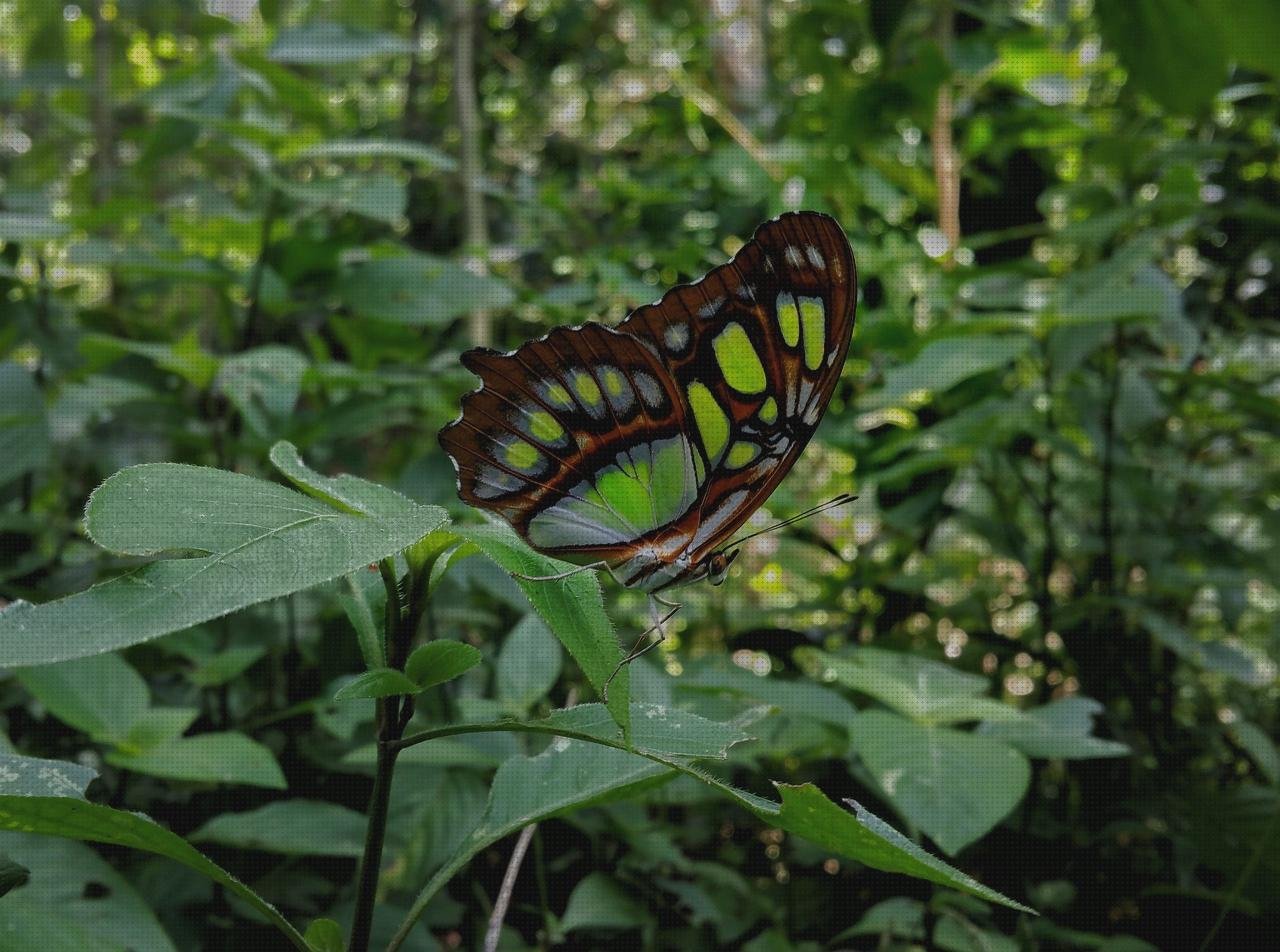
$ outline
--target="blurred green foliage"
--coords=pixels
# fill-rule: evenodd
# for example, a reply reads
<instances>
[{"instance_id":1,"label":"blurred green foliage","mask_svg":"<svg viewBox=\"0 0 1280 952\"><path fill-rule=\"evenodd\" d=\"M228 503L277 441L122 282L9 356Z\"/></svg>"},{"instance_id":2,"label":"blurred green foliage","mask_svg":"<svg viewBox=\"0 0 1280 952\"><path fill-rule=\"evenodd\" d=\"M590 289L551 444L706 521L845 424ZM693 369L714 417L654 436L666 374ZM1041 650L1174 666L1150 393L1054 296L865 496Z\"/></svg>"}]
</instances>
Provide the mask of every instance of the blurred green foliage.
<instances>
[{"instance_id":1,"label":"blurred green foliage","mask_svg":"<svg viewBox=\"0 0 1280 952\"><path fill-rule=\"evenodd\" d=\"M829 210L851 235L863 288L845 377L816 439L753 526L849 491L858 502L749 544L723 587L689 589L670 641L629 669L631 698L665 711L649 731L708 730L684 755L725 755L708 787L694 767L530 732L446 738L405 750L395 779L374 943L380 949L429 878L441 883L404 948L480 948L530 788L573 811L538 824L503 927L500 948L806 949L1260 949L1280 926L1280 785L1276 528L1280 519L1280 160L1280 22L1267 0L740 0L736 2L328 0L9 0L0 19L0 599L37 604L74 593L75 618L14 638L36 615L19 603L1 616L6 664L0 675L0 794L55 804L26 830L79 822L106 846L0 833L0 952L47 948L221 949L230 939L277 948L269 900L319 949L343 948L372 772L373 702L359 699L426 685L382 666L384 590L364 568L454 518L464 536L479 519L460 505L436 434L474 383L457 356L478 341L511 348L557 324L610 321L728 258L761 220L796 206ZM602 633L589 597L570 621L488 559L436 551L423 630L452 680L420 698L415 730L463 718L537 717L591 698L581 646ZM826 801L856 800L991 887L1041 911L1038 918L862 866L789 832ZM244 506L338 503L358 540L329 550L299 530L264 551L224 527L141 518L180 505L203 480L244 480ZM136 576L175 586L128 629L99 624ZM620 639L648 624L641 595L604 588ZM165 461L236 471L130 470L81 515L91 490L125 466ZM199 600L204 562L236 581L238 600ZM508 542L484 530L466 537L507 568L521 563ZM771 778L787 783L777 826L755 808ZM350 473L396 489L321 477L276 444L285 439L322 473ZM560 770L530 755L574 744ZM267 483L273 464L308 497Z\"/></svg>"}]
</instances>

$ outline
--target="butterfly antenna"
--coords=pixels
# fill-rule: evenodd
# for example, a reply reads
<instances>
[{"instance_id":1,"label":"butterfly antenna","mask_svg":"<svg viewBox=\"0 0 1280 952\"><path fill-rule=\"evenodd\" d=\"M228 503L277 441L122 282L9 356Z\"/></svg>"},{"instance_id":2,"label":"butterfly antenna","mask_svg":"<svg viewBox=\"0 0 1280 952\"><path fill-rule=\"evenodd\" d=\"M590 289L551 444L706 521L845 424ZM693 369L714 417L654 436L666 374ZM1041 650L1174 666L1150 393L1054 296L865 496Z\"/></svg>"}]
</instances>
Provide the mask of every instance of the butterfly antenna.
<instances>
[{"instance_id":1,"label":"butterfly antenna","mask_svg":"<svg viewBox=\"0 0 1280 952\"><path fill-rule=\"evenodd\" d=\"M770 533L858 499L856 495L848 493L842 493L834 498L775 524L751 533L732 542L725 546L726 549L735 547L750 540L765 534Z\"/></svg>"}]
</instances>

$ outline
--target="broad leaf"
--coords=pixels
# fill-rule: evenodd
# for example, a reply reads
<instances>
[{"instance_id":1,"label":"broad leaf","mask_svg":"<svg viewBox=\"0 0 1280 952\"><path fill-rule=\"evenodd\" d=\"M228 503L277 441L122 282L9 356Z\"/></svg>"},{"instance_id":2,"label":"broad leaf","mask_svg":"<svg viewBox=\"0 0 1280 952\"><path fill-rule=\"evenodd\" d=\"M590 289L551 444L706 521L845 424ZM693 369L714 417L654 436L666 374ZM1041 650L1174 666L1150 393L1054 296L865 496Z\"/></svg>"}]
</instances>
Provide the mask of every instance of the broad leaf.
<instances>
[{"instance_id":1,"label":"broad leaf","mask_svg":"<svg viewBox=\"0 0 1280 952\"><path fill-rule=\"evenodd\" d=\"M190 835L191 841L297 856L335 856L357 858L362 855L367 819L363 814L336 804L319 801L297 799L274 802L247 812L222 814L213 818Z\"/></svg>"},{"instance_id":2,"label":"broad leaf","mask_svg":"<svg viewBox=\"0 0 1280 952\"><path fill-rule=\"evenodd\" d=\"M986 833L1011 812L1026 792L1031 777L1027 758L1009 746L986 736L939 727L923 726L886 711L874 710L861 713L853 724L852 745L889 800L913 823L926 832L948 853L953 855Z\"/></svg>"},{"instance_id":3,"label":"broad leaf","mask_svg":"<svg viewBox=\"0 0 1280 952\"><path fill-rule=\"evenodd\" d=\"M407 502L395 515L349 515L278 485L234 473L177 464L146 464L121 471L106 481L92 496L86 514L87 529L98 544L117 552L141 556L194 551L205 556L157 561L74 595L38 606L17 602L0 612L0 665L30 665L97 654L144 641L333 579L400 551L447 521L444 511Z\"/></svg>"},{"instance_id":4,"label":"broad leaf","mask_svg":"<svg viewBox=\"0 0 1280 952\"><path fill-rule=\"evenodd\" d=\"M174 739L167 743L132 754L118 752L108 753L105 759L112 765L142 773L181 781L259 786L274 789L286 789L287 782L271 750L240 732L228 731L208 733Z\"/></svg>"},{"instance_id":5,"label":"broad leaf","mask_svg":"<svg viewBox=\"0 0 1280 952\"><path fill-rule=\"evenodd\" d=\"M492 276L474 274L455 261L417 253L375 259L355 267L340 281L339 293L355 313L365 317L411 325L441 325L477 309L500 309L511 305L515 299L514 293L506 283Z\"/></svg>"},{"instance_id":6,"label":"broad leaf","mask_svg":"<svg viewBox=\"0 0 1280 952\"><path fill-rule=\"evenodd\" d=\"M561 646L541 618L533 613L522 618L504 641L496 662L497 692L506 707L515 712L523 712L547 694L555 684L560 674L563 663Z\"/></svg>"},{"instance_id":7,"label":"broad leaf","mask_svg":"<svg viewBox=\"0 0 1280 952\"><path fill-rule=\"evenodd\" d=\"M94 772L78 765L0 754L0 829L129 847L168 857L221 884L252 907L285 935L294 948L308 952L303 938L276 909L243 883L198 852L186 841L142 815L84 801L83 792Z\"/></svg>"},{"instance_id":8,"label":"broad leaf","mask_svg":"<svg viewBox=\"0 0 1280 952\"><path fill-rule=\"evenodd\" d=\"M43 399L30 372L18 364L3 360L0 364L0 487L22 475L45 465L50 455L50 432Z\"/></svg>"}]
</instances>

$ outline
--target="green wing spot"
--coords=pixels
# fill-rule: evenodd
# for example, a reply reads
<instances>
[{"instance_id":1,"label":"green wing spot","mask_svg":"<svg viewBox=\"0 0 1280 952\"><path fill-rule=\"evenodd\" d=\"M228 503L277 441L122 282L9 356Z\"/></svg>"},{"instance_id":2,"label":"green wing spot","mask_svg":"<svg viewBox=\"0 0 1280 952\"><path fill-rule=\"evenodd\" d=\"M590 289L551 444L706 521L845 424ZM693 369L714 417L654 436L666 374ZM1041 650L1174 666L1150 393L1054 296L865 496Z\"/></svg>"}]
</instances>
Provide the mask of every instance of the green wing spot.
<instances>
[{"instance_id":1,"label":"green wing spot","mask_svg":"<svg viewBox=\"0 0 1280 952\"><path fill-rule=\"evenodd\" d=\"M568 390L563 386L559 384L552 384L547 387L546 394L549 401L555 405L563 409L570 409L573 405L573 400Z\"/></svg>"},{"instance_id":2,"label":"green wing spot","mask_svg":"<svg viewBox=\"0 0 1280 952\"><path fill-rule=\"evenodd\" d=\"M551 443L558 441L563 437L565 432L563 428L551 414L544 411L535 411L529 415L530 432L536 438L544 442Z\"/></svg>"},{"instance_id":3,"label":"green wing spot","mask_svg":"<svg viewBox=\"0 0 1280 952\"><path fill-rule=\"evenodd\" d=\"M789 292L784 291L779 294L776 301L776 311L778 323L785 343L788 347L794 347L798 344L800 337L800 315L796 306L794 296Z\"/></svg>"},{"instance_id":4,"label":"green wing spot","mask_svg":"<svg viewBox=\"0 0 1280 952\"><path fill-rule=\"evenodd\" d=\"M603 372L603 379L605 390L610 396L617 397L623 392L624 380L620 372L614 369L610 368Z\"/></svg>"},{"instance_id":5,"label":"green wing spot","mask_svg":"<svg viewBox=\"0 0 1280 952\"><path fill-rule=\"evenodd\" d=\"M540 457L538 450L527 442L518 440L506 445L505 452L506 461L511 465L519 469L527 471L532 470Z\"/></svg>"},{"instance_id":6,"label":"green wing spot","mask_svg":"<svg viewBox=\"0 0 1280 952\"><path fill-rule=\"evenodd\" d=\"M821 299L805 297L800 299L800 311L803 324L804 348L804 364L811 370L816 370L821 366L825 351L825 308Z\"/></svg>"},{"instance_id":7,"label":"green wing spot","mask_svg":"<svg viewBox=\"0 0 1280 952\"><path fill-rule=\"evenodd\" d=\"M771 425L777 420L778 410L778 406L776 400L772 397L768 397L763 403L758 411L758 415L763 422Z\"/></svg>"},{"instance_id":8,"label":"green wing spot","mask_svg":"<svg viewBox=\"0 0 1280 952\"><path fill-rule=\"evenodd\" d=\"M574 375L573 385L579 396L589 405L595 407L600 406L602 399L601 390L593 378L587 373L580 372Z\"/></svg>"},{"instance_id":9,"label":"green wing spot","mask_svg":"<svg viewBox=\"0 0 1280 952\"><path fill-rule=\"evenodd\" d=\"M708 388L700 382L694 381L687 388L688 397L703 444L709 459L713 461L719 457L727 442L729 434L729 420Z\"/></svg>"},{"instance_id":10,"label":"green wing spot","mask_svg":"<svg viewBox=\"0 0 1280 952\"><path fill-rule=\"evenodd\" d=\"M739 323L731 323L713 340L713 346L718 363L727 383L736 391L749 394L762 392L766 385L765 370L744 328Z\"/></svg>"},{"instance_id":11,"label":"green wing spot","mask_svg":"<svg viewBox=\"0 0 1280 952\"><path fill-rule=\"evenodd\" d=\"M615 511L634 527L643 530L654 525L653 499L646 487L650 479L651 473L648 461L639 461L635 463L636 476L617 468L611 468L597 478L596 486L599 493Z\"/></svg>"},{"instance_id":12,"label":"green wing spot","mask_svg":"<svg viewBox=\"0 0 1280 952\"><path fill-rule=\"evenodd\" d=\"M760 448L758 444L745 441L737 441L732 445L726 460L726 464L733 469L741 468L754 460L760 454Z\"/></svg>"}]
</instances>

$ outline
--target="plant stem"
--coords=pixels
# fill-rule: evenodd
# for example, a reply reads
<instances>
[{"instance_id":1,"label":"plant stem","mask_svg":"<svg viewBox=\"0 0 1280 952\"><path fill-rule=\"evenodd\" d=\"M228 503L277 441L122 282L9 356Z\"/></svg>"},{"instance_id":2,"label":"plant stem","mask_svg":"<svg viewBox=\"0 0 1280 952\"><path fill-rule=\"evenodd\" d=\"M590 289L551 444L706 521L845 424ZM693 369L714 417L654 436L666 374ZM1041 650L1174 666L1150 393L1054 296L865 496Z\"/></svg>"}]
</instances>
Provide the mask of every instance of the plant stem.
<instances>
[{"instance_id":1,"label":"plant stem","mask_svg":"<svg viewBox=\"0 0 1280 952\"><path fill-rule=\"evenodd\" d=\"M369 817L357 888L357 901L349 945L349 952L368 952L376 890L380 869L394 768L397 752L388 742L389 738L380 736L378 742L377 766L368 811ZM394 703L394 699L379 699L381 733L397 730L398 718L386 716L386 708Z\"/></svg>"},{"instance_id":2,"label":"plant stem","mask_svg":"<svg viewBox=\"0 0 1280 952\"><path fill-rule=\"evenodd\" d=\"M475 32L474 0L454 0L454 94L460 137L460 172L464 221L465 267L478 275L486 274L489 238L482 186L482 161L480 115L474 76ZM492 332L489 311L475 308L469 316L469 335L472 346L488 346L491 342Z\"/></svg>"},{"instance_id":3,"label":"plant stem","mask_svg":"<svg viewBox=\"0 0 1280 952\"><path fill-rule=\"evenodd\" d=\"M1050 352L1047 337L1041 339L1042 363L1042 385L1046 400L1045 425L1048 436L1044 461L1044 487L1041 499L1041 515L1043 542L1039 592L1039 609L1041 628L1046 635L1053 630L1052 601L1050 590L1050 579L1057 556L1057 547L1053 524L1056 486L1055 458L1052 446L1055 427L1055 419L1053 409L1053 379Z\"/></svg>"},{"instance_id":4,"label":"plant stem","mask_svg":"<svg viewBox=\"0 0 1280 952\"><path fill-rule=\"evenodd\" d=\"M933 157L934 172L938 195L938 213L940 229L947 240L947 248L941 260L943 267L949 269L954 266L954 256L962 238L959 210L961 185L960 172L960 158L954 145L953 132L954 109L952 80L949 74L939 85L930 135ZM936 36L944 58L950 66L954 35L954 13L949 0L944 0L939 6L936 25Z\"/></svg>"},{"instance_id":5,"label":"plant stem","mask_svg":"<svg viewBox=\"0 0 1280 952\"><path fill-rule=\"evenodd\" d=\"M491 913L484 941L484 952L496 952L500 938L502 926L513 894L518 873L537 827L537 823L530 823L523 828L518 838L507 866L497 899Z\"/></svg>"},{"instance_id":6,"label":"plant stem","mask_svg":"<svg viewBox=\"0 0 1280 952\"><path fill-rule=\"evenodd\" d=\"M348 948L350 952L368 952L377 887L381 864L395 763L400 749L398 742L413 710L412 699L391 696L376 700L377 756L374 783L368 806L368 823L357 883L357 898ZM389 643L388 658L393 667L401 667L416 626L419 608L404 611L401 604L400 587L393 559L383 559L379 566L387 597L385 636Z\"/></svg>"}]
</instances>

